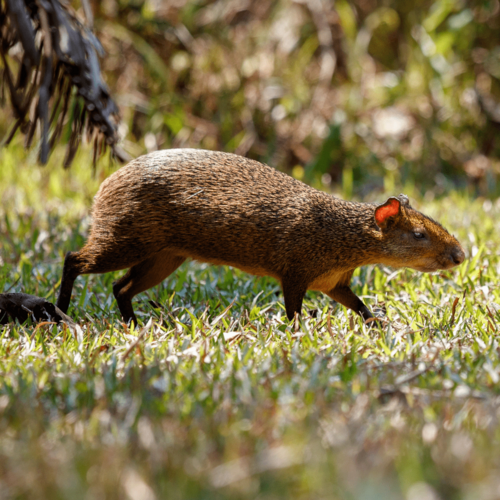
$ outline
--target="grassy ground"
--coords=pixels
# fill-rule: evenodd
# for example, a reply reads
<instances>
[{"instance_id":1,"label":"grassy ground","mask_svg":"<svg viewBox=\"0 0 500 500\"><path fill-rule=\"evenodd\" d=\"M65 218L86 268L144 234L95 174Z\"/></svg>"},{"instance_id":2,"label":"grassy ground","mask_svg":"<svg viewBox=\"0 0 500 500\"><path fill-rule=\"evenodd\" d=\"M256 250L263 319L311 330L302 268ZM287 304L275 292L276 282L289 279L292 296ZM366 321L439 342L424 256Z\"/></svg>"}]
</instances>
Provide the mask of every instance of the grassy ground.
<instances>
[{"instance_id":1,"label":"grassy ground","mask_svg":"<svg viewBox=\"0 0 500 500\"><path fill-rule=\"evenodd\" d=\"M469 257L456 271L432 275L375 267L357 270L352 287L373 308L385 311L391 325L385 330L367 330L352 314L320 294L308 293L299 331L287 323L278 283L270 279L258 279L232 269L185 263L172 279L134 299L141 327L133 332L121 323L111 292L112 275L79 277L69 313L82 327L76 330L50 325L10 325L0 329L0 499L121 499L296 498L437 500L442 499L496 499L500 497L499 291L497 285L500 205L454 193L439 200L418 197L406 186L417 207L442 221L462 241ZM80 155L70 175L52 174L58 159L57 152L46 170L32 165L16 147L0 151L0 224L1 290L22 291L55 300L64 252L81 247L87 232L90 200L107 170L101 166L94 180L85 165L86 153ZM384 193L374 193L373 198L384 200Z\"/></svg>"}]
</instances>

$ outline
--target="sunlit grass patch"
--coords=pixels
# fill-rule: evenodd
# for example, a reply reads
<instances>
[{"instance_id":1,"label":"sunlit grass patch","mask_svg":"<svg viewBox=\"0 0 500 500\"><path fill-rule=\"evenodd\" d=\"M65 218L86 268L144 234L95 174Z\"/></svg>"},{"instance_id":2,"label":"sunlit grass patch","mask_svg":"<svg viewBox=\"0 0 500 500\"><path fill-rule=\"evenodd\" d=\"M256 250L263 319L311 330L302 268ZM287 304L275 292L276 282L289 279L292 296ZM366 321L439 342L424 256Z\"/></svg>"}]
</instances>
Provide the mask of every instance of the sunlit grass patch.
<instances>
[{"instance_id":1,"label":"sunlit grass patch","mask_svg":"<svg viewBox=\"0 0 500 500\"><path fill-rule=\"evenodd\" d=\"M79 327L11 324L0 329L0 488L7 498L289 498L491 498L483 493L497 487L500 378L498 331L500 313L497 280L500 207L455 193L449 198L427 202L417 198L413 204L444 223L462 242L469 258L453 271L426 275L408 270L368 267L355 271L351 287L376 313L387 318L387 328L366 328L355 315L318 293L308 292L299 324L287 321L279 283L269 278L256 278L229 268L186 262L170 279L133 299L140 325L133 330L122 323L112 292L112 283L121 273L78 277L69 311ZM47 211L3 204L0 219L2 271L0 281L3 291L32 293L55 301L65 252L82 247L90 223L85 210L65 213L58 205L59 194L46 190ZM83 207L86 194L66 192L63 196L80 198ZM25 189L38 189L27 181Z\"/></svg>"}]
</instances>

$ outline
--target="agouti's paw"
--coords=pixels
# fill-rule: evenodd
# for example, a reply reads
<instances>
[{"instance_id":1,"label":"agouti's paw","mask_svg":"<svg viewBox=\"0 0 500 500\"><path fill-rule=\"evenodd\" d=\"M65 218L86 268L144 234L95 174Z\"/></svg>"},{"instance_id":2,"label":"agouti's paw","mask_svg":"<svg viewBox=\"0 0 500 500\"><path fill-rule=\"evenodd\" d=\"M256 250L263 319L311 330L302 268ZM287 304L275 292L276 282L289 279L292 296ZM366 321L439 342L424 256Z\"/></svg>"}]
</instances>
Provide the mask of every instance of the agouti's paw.
<instances>
[{"instance_id":1,"label":"agouti's paw","mask_svg":"<svg viewBox=\"0 0 500 500\"><path fill-rule=\"evenodd\" d=\"M386 328L389 324L387 320L385 320L382 318L374 317L372 317L365 320L364 323L367 327L372 328Z\"/></svg>"}]
</instances>

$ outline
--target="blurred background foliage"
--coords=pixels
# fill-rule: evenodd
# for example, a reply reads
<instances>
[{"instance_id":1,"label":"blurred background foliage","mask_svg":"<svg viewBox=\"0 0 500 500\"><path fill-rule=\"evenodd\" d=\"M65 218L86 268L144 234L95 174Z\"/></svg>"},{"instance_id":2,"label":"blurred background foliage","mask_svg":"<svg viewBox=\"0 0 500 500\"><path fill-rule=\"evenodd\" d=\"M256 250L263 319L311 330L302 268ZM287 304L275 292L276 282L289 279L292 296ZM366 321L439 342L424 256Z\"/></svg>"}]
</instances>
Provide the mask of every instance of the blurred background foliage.
<instances>
[{"instance_id":1,"label":"blurred background foliage","mask_svg":"<svg viewBox=\"0 0 500 500\"><path fill-rule=\"evenodd\" d=\"M92 0L96 33L106 51L101 68L124 118L120 129L125 148L133 157L159 148L196 147L229 151L263 161L319 187L341 190L344 196L372 197L378 192L409 186L431 197L457 187L466 188L473 194L492 196L499 194L500 146L495 139L500 122L500 0L415 0L411 2L399 0L214 0ZM0 133L5 136L13 120L5 107L0 122Z\"/></svg>"}]
</instances>

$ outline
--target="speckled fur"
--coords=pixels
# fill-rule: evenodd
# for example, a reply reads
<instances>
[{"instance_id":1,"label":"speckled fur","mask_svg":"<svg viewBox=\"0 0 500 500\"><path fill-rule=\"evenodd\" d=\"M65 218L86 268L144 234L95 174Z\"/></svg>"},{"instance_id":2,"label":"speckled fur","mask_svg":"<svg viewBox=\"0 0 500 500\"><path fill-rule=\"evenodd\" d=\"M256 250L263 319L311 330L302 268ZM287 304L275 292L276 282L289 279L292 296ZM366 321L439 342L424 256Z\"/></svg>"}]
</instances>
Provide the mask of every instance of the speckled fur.
<instances>
[{"instance_id":1,"label":"speckled fur","mask_svg":"<svg viewBox=\"0 0 500 500\"><path fill-rule=\"evenodd\" d=\"M424 272L450 268L463 260L463 252L458 241L439 224L410 207L403 198L399 213L388 219L382 229L376 224L374 216L377 205L344 201L314 189L268 166L233 154L190 149L175 149L152 153L132 161L104 181L95 197L91 233L82 251L67 253L58 307L66 313L74 280L79 274L100 273L131 268L113 287L124 320L135 320L130 300L136 294L159 283L188 258L210 263L234 266L252 274L273 276L282 283L288 317L300 312L303 297L307 289L320 290L369 319L371 315L366 306L347 288L353 271L359 266L378 263L396 267L410 267ZM417 229L426 232L426 241L415 240L413 233Z\"/></svg>"}]
</instances>

